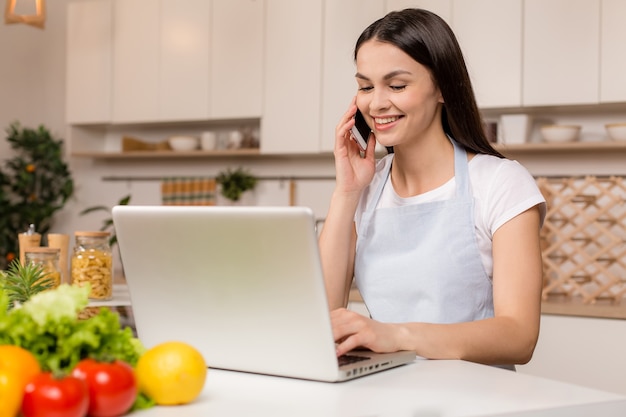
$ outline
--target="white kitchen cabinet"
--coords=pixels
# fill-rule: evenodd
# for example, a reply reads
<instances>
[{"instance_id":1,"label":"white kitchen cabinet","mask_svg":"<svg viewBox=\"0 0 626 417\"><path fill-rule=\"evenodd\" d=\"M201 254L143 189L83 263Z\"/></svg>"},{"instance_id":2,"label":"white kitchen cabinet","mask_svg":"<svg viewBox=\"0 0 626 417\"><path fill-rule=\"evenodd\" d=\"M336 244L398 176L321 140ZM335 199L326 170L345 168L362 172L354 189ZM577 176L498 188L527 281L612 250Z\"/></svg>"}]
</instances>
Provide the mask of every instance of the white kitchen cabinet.
<instances>
[{"instance_id":1,"label":"white kitchen cabinet","mask_svg":"<svg viewBox=\"0 0 626 417\"><path fill-rule=\"evenodd\" d=\"M378 0L326 0L324 12L323 54L322 95L322 114L321 147L322 151L333 151L335 139L334 133L335 128L341 117L346 111L351 100L357 94L357 84L355 80L354 47L359 36L366 27L377 19L383 16L385 12L383 3Z\"/></svg>"},{"instance_id":2,"label":"white kitchen cabinet","mask_svg":"<svg viewBox=\"0 0 626 417\"><path fill-rule=\"evenodd\" d=\"M264 22L264 0L213 0L213 9L211 27L210 113L213 119L249 118L260 118L262 111L263 80Z\"/></svg>"},{"instance_id":3,"label":"white kitchen cabinet","mask_svg":"<svg viewBox=\"0 0 626 417\"><path fill-rule=\"evenodd\" d=\"M312 0L304 2L295 2L291 0L273 0L266 3L266 29L264 71L263 113L261 123L261 153L316 153L320 151L321 90L322 54L322 23L323 0Z\"/></svg>"},{"instance_id":4,"label":"white kitchen cabinet","mask_svg":"<svg viewBox=\"0 0 626 417\"><path fill-rule=\"evenodd\" d=\"M210 3L205 0L162 0L158 2L151 0L116 0L114 9L113 123L141 123L145 122L203 120L209 118L209 67L210 45L209 33L210 17Z\"/></svg>"},{"instance_id":5,"label":"white kitchen cabinet","mask_svg":"<svg viewBox=\"0 0 626 417\"><path fill-rule=\"evenodd\" d=\"M479 107L483 108L520 107L522 103L522 0L454 0L452 10L452 25L464 55Z\"/></svg>"},{"instance_id":6,"label":"white kitchen cabinet","mask_svg":"<svg viewBox=\"0 0 626 417\"><path fill-rule=\"evenodd\" d=\"M437 14L443 19L450 24L452 17L452 0L386 0L386 10L388 11L401 10L407 8L420 8L425 9Z\"/></svg>"},{"instance_id":7,"label":"white kitchen cabinet","mask_svg":"<svg viewBox=\"0 0 626 417\"><path fill-rule=\"evenodd\" d=\"M66 58L66 122L71 123L108 123L111 119L111 73L112 51L112 8L109 0L95 0L69 3L67 11Z\"/></svg>"},{"instance_id":8,"label":"white kitchen cabinet","mask_svg":"<svg viewBox=\"0 0 626 417\"><path fill-rule=\"evenodd\" d=\"M626 102L626 1L622 0L602 0L601 7L602 12L601 25L602 29L601 36L600 91L600 102Z\"/></svg>"},{"instance_id":9,"label":"white kitchen cabinet","mask_svg":"<svg viewBox=\"0 0 626 417\"><path fill-rule=\"evenodd\" d=\"M211 0L160 0L160 28L158 78L158 101L159 105L158 120L167 121L205 120L210 116L209 101L210 90L209 79L211 54L210 31Z\"/></svg>"},{"instance_id":10,"label":"white kitchen cabinet","mask_svg":"<svg viewBox=\"0 0 626 417\"><path fill-rule=\"evenodd\" d=\"M159 26L160 4L152 0L116 0L114 4L113 51L113 109L112 118L114 123L153 122L159 119L159 48L160 37Z\"/></svg>"},{"instance_id":11,"label":"white kitchen cabinet","mask_svg":"<svg viewBox=\"0 0 626 417\"><path fill-rule=\"evenodd\" d=\"M523 105L528 106L594 104L598 102L599 90L600 18L600 0L525 0L524 4L523 73Z\"/></svg>"}]
</instances>

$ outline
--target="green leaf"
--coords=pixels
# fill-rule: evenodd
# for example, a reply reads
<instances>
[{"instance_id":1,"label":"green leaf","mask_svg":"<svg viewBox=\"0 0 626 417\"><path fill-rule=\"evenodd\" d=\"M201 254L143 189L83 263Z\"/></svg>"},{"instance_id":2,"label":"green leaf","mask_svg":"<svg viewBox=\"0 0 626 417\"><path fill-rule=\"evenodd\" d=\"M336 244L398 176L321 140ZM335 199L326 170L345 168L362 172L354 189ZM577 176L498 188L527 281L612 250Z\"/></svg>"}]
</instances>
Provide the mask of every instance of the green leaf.
<instances>
[{"instance_id":1,"label":"green leaf","mask_svg":"<svg viewBox=\"0 0 626 417\"><path fill-rule=\"evenodd\" d=\"M118 205L128 205L130 201L131 197L131 195L128 195L119 200Z\"/></svg>"},{"instance_id":2,"label":"green leaf","mask_svg":"<svg viewBox=\"0 0 626 417\"><path fill-rule=\"evenodd\" d=\"M7 273L2 278L4 289L9 298L9 306L12 307L25 302L35 295L43 291L50 289L54 286L54 281L48 277L49 274L45 271L42 265L29 264L23 265L16 259L10 263Z\"/></svg>"},{"instance_id":3,"label":"green leaf","mask_svg":"<svg viewBox=\"0 0 626 417\"><path fill-rule=\"evenodd\" d=\"M98 206L95 206L87 208L83 210L79 213L79 215L83 215L88 214L92 212L101 211L109 212L111 210L107 207L102 205Z\"/></svg>"}]
</instances>

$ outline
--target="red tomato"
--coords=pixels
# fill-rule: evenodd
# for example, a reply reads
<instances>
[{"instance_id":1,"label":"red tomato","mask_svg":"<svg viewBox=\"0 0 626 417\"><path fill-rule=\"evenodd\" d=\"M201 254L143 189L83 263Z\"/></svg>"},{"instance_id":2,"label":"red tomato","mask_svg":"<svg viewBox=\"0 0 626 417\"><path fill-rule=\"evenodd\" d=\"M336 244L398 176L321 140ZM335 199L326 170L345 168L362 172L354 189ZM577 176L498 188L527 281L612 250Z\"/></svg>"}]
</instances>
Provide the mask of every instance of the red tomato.
<instances>
[{"instance_id":1,"label":"red tomato","mask_svg":"<svg viewBox=\"0 0 626 417\"><path fill-rule=\"evenodd\" d=\"M122 415L126 413L134 403L137 393L137 387L133 369L130 365L125 362L118 360L111 362L102 362L91 359L84 359L78 363L72 372L73 376L84 380L87 384L89 392L89 406L88 415L95 417L113 417Z\"/></svg>"},{"instance_id":2,"label":"red tomato","mask_svg":"<svg viewBox=\"0 0 626 417\"><path fill-rule=\"evenodd\" d=\"M21 410L24 417L84 417L87 412L89 399L87 386L85 382L77 378L71 376L67 376L59 378L54 377L51 373L47 372L38 374L26 385Z\"/></svg>"}]
</instances>

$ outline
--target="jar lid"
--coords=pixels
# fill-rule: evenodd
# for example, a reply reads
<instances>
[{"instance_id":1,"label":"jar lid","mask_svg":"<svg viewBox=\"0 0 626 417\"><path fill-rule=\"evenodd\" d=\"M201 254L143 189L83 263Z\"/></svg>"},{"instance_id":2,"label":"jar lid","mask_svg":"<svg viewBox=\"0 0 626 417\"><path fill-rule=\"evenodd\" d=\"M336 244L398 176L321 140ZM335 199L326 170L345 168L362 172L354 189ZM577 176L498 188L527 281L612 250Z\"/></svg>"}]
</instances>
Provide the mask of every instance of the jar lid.
<instances>
[{"instance_id":1,"label":"jar lid","mask_svg":"<svg viewBox=\"0 0 626 417\"><path fill-rule=\"evenodd\" d=\"M106 237L110 236L110 232L104 231L78 231L74 232L75 236L88 237Z\"/></svg>"},{"instance_id":2,"label":"jar lid","mask_svg":"<svg viewBox=\"0 0 626 417\"><path fill-rule=\"evenodd\" d=\"M29 247L24 250L25 253L43 253L56 254L60 253L60 249L58 248L44 247Z\"/></svg>"}]
</instances>

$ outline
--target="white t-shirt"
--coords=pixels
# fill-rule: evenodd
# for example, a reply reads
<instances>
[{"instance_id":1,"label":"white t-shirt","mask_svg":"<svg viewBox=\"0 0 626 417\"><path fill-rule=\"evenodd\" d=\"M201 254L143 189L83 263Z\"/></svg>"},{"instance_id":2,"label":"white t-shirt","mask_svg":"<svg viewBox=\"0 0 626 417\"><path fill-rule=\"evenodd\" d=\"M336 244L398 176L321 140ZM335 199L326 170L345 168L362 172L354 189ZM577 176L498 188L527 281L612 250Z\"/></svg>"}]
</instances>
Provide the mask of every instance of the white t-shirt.
<instances>
[{"instance_id":1,"label":"white t-shirt","mask_svg":"<svg viewBox=\"0 0 626 417\"><path fill-rule=\"evenodd\" d=\"M505 223L528 209L539 204L542 224L546 213L545 199L538 188L534 179L525 168L516 161L478 153L469 161L468 168L472 194L475 203L474 210L476 235L483 265L490 278L493 275L492 238L496 230ZM387 167L392 163L393 154L385 156L378 162L375 175L370 185L364 190L355 215L357 230L363 213L372 204L376 204L376 208L387 208L450 199L455 195L455 179L453 178L441 186L423 194L407 198L403 198L396 194L391 182L391 176L386 177ZM380 198L377 202L372 201L372 195L383 180L387 180Z\"/></svg>"}]
</instances>

